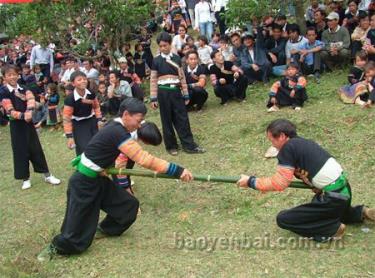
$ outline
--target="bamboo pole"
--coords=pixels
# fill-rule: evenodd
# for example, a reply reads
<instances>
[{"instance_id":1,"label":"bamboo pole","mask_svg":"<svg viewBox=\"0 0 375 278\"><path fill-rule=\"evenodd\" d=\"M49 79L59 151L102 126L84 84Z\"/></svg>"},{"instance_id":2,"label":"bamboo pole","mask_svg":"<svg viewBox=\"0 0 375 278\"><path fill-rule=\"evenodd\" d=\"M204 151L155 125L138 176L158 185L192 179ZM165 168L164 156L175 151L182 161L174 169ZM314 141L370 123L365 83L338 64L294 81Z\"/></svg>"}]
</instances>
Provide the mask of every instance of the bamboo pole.
<instances>
[{"instance_id":1,"label":"bamboo pole","mask_svg":"<svg viewBox=\"0 0 375 278\"><path fill-rule=\"evenodd\" d=\"M176 179L175 177L169 176L165 174L162 174L145 170L139 170L120 168L121 169L114 168L110 168L105 171L111 175L125 175L136 176L156 178L172 179ZM236 183L240 178L240 176L224 176L204 175L193 175L195 181L211 182L232 183ZM288 186L292 188L307 189L311 189L313 188L299 181L294 181Z\"/></svg>"}]
</instances>

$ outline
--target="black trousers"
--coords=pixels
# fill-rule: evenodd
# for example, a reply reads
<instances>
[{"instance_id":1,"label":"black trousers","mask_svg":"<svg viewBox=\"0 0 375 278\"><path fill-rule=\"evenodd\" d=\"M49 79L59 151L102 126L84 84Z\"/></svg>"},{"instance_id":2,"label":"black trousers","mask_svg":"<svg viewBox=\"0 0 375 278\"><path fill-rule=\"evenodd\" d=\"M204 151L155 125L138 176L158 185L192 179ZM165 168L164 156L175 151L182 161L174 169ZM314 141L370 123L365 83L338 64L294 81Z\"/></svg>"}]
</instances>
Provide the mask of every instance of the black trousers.
<instances>
[{"instance_id":1,"label":"black trousers","mask_svg":"<svg viewBox=\"0 0 375 278\"><path fill-rule=\"evenodd\" d=\"M215 16L217 23L219 27L221 37L225 35L226 28L225 19L225 8L224 10L223 6L219 12L215 12Z\"/></svg>"},{"instance_id":2,"label":"black trousers","mask_svg":"<svg viewBox=\"0 0 375 278\"><path fill-rule=\"evenodd\" d=\"M179 89L173 90L175 91L160 89L159 87L158 92L158 101L160 110L160 114L162 125L164 143L167 150L174 149L178 149L177 139L175 134L174 129L176 130L182 145L183 149L193 149L197 147L197 145L194 141L190 126L187 110L185 106L185 102Z\"/></svg>"},{"instance_id":3,"label":"black trousers","mask_svg":"<svg viewBox=\"0 0 375 278\"><path fill-rule=\"evenodd\" d=\"M132 95L133 97L138 99L142 101L144 100L144 96L145 94L142 88L138 84L134 83L131 88L132 92Z\"/></svg>"},{"instance_id":4,"label":"black trousers","mask_svg":"<svg viewBox=\"0 0 375 278\"><path fill-rule=\"evenodd\" d=\"M75 172L70 179L67 192L67 204L65 216L61 229L61 233L54 238L52 243L56 248L58 253L62 255L78 254L84 251L91 245L98 225L100 210L106 211L107 215L99 225L103 232L110 236L119 236L131 226L136 219L139 203L137 199L125 190L117 186L107 177L89 178L78 172Z\"/></svg>"},{"instance_id":5,"label":"black trousers","mask_svg":"<svg viewBox=\"0 0 375 278\"><path fill-rule=\"evenodd\" d=\"M48 167L43 150L40 143L37 133L33 124L24 121L18 120L10 120L10 125L11 143L13 152L14 174L15 179L22 179L24 180L29 179L30 175L29 168L29 161L31 162L35 172L40 173L48 173L49 171Z\"/></svg>"},{"instance_id":6,"label":"black trousers","mask_svg":"<svg viewBox=\"0 0 375 278\"><path fill-rule=\"evenodd\" d=\"M207 92L204 88L199 87L196 87L189 89L189 94L190 100L188 105L186 106L189 108L194 107L192 106L197 105L197 109L199 110L202 108L208 97L208 93Z\"/></svg>"},{"instance_id":7,"label":"black trousers","mask_svg":"<svg viewBox=\"0 0 375 278\"><path fill-rule=\"evenodd\" d=\"M362 215L363 206L351 207L351 200L336 192L330 193L316 194L310 203L305 204L286 210L280 212L277 217L277 223L280 228L286 229L304 237L308 237L320 242L325 241L335 235L341 223L348 224L355 223L359 223L363 222Z\"/></svg>"},{"instance_id":8,"label":"black trousers","mask_svg":"<svg viewBox=\"0 0 375 278\"><path fill-rule=\"evenodd\" d=\"M39 64L41 71L45 77L46 77L50 80L51 73L50 70L50 65L49 63L47 64Z\"/></svg>"},{"instance_id":9,"label":"black trousers","mask_svg":"<svg viewBox=\"0 0 375 278\"><path fill-rule=\"evenodd\" d=\"M84 152L84 150L87 145L91 139L98 131L97 120L95 117L91 117L91 118L79 121L72 120L73 126L73 135L76 147L76 154L77 156Z\"/></svg>"},{"instance_id":10,"label":"black trousers","mask_svg":"<svg viewBox=\"0 0 375 278\"><path fill-rule=\"evenodd\" d=\"M244 69L244 73L247 79L249 84L255 83L253 82L255 81L261 81L265 83L269 81L269 77L271 73L272 69L272 68L271 64L267 64L265 65L259 66L259 70L257 71L255 71L252 67Z\"/></svg>"},{"instance_id":11,"label":"black trousers","mask_svg":"<svg viewBox=\"0 0 375 278\"><path fill-rule=\"evenodd\" d=\"M246 98L246 90L248 86L248 82L246 77L242 75L240 75L240 77L232 84L218 85L214 87L214 91L215 95L221 99L221 104L225 104L228 100L234 97L235 97L242 100Z\"/></svg>"},{"instance_id":12,"label":"black trousers","mask_svg":"<svg viewBox=\"0 0 375 278\"><path fill-rule=\"evenodd\" d=\"M322 70L322 65L320 52L316 52L314 53L313 54L313 63L312 65L308 65L305 63L301 63L300 68L301 66L302 73L305 75L313 74L316 72L321 72Z\"/></svg>"},{"instance_id":13,"label":"black trousers","mask_svg":"<svg viewBox=\"0 0 375 278\"><path fill-rule=\"evenodd\" d=\"M301 89L297 90L294 97L290 97L290 92L284 89L279 89L279 90L275 97L276 97L277 105L282 106L303 107L304 102L308 99L308 98L305 87ZM271 96L267 105L268 108L274 105L271 102Z\"/></svg>"},{"instance_id":14,"label":"black trousers","mask_svg":"<svg viewBox=\"0 0 375 278\"><path fill-rule=\"evenodd\" d=\"M122 100L121 98L113 97L108 100L108 113L111 115L117 115L118 113L119 108Z\"/></svg>"}]
</instances>

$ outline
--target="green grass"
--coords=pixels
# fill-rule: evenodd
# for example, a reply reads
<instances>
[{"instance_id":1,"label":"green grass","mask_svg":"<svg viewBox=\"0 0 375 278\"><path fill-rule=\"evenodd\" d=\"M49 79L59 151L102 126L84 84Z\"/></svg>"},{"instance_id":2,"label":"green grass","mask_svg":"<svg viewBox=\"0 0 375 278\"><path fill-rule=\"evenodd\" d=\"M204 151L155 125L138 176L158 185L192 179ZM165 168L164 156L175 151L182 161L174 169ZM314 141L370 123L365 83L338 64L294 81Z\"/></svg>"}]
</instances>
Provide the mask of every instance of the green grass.
<instances>
[{"instance_id":1,"label":"green grass","mask_svg":"<svg viewBox=\"0 0 375 278\"><path fill-rule=\"evenodd\" d=\"M253 238L267 235L273 243L280 237L298 239L294 234L278 228L275 222L275 215L281 210L309 201L312 195L311 191L288 189L282 193L263 194L249 190L240 190L233 185L195 182L187 184L169 180L156 180L144 178L136 178L135 192L141 203L142 213L132 227L120 237L95 240L89 250L80 256L59 257L45 264L39 264L35 257L59 230L65 211L67 181L72 172L69 162L75 154L66 148L62 132L44 130L41 134L41 140L52 173L63 180L60 187L52 187L44 183L40 175L32 174L33 189L21 191L21 184L13 179L12 156L8 128L0 128L0 135L0 184L0 277L270 277L375 277L375 225L365 224L348 227L342 248L333 248L328 245L313 246L306 249L295 249L292 242L275 248L226 249L224 242L213 250L199 250L187 241L182 251L175 243L175 234L197 239L202 237L224 239L233 236L239 238L245 233ZM211 90L207 106L203 113L190 113L190 121L195 138L208 152L202 155L190 155L182 153L175 157L169 156L162 147L146 148L158 157L177 162L198 174L214 174L237 175L243 173L266 175L274 173L276 160L266 160L262 156L270 144L265 137L265 128L271 120L281 117L288 118L297 124L300 135L315 140L335 156L348 172L354 194L353 203L375 207L375 146L375 109L365 110L353 105L344 105L338 99L336 90L346 82L346 70L323 75L322 84L316 85L312 80L308 86L309 100L302 111L296 112L287 108L273 114L266 113L265 104L269 88L259 85L249 88L246 103L232 103L222 108ZM146 118L160 125L159 112L150 111ZM364 233L362 227L370 227L370 232Z\"/></svg>"}]
</instances>

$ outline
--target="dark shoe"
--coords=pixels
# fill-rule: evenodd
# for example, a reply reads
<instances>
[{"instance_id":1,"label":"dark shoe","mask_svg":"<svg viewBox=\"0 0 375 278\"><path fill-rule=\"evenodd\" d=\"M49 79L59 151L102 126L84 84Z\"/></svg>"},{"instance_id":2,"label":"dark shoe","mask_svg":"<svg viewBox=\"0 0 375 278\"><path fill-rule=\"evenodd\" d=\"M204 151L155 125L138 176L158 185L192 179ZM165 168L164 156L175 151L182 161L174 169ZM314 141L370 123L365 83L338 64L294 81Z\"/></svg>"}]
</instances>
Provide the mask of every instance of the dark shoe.
<instances>
[{"instance_id":1,"label":"dark shoe","mask_svg":"<svg viewBox=\"0 0 375 278\"><path fill-rule=\"evenodd\" d=\"M37 260L40 262L50 261L57 253L57 251L54 245L52 244L50 244L42 250L37 257Z\"/></svg>"},{"instance_id":2,"label":"dark shoe","mask_svg":"<svg viewBox=\"0 0 375 278\"><path fill-rule=\"evenodd\" d=\"M168 153L173 156L177 156L178 154L178 153L177 149L171 149L167 150Z\"/></svg>"},{"instance_id":3,"label":"dark shoe","mask_svg":"<svg viewBox=\"0 0 375 278\"><path fill-rule=\"evenodd\" d=\"M191 154L195 154L204 153L207 151L203 148L198 146L193 149L184 149L185 152Z\"/></svg>"}]
</instances>

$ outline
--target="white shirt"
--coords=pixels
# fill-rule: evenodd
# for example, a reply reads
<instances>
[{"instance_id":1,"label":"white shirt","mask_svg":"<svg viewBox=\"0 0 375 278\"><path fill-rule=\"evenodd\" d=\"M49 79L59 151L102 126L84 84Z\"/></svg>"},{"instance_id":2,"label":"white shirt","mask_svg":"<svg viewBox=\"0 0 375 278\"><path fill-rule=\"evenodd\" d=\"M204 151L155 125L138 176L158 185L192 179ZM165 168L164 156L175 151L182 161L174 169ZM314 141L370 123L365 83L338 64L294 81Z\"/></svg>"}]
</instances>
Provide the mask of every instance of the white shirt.
<instances>
[{"instance_id":1,"label":"white shirt","mask_svg":"<svg viewBox=\"0 0 375 278\"><path fill-rule=\"evenodd\" d=\"M196 4L195 9L195 28L199 28L199 23L212 22L211 14L211 10L210 5L208 2L204 1L205 2L200 2Z\"/></svg>"},{"instance_id":2,"label":"white shirt","mask_svg":"<svg viewBox=\"0 0 375 278\"><path fill-rule=\"evenodd\" d=\"M14 87L8 84L6 84L7 88L8 88L9 92L17 91L21 89L22 89L18 84L16 85L18 86Z\"/></svg>"},{"instance_id":3,"label":"white shirt","mask_svg":"<svg viewBox=\"0 0 375 278\"><path fill-rule=\"evenodd\" d=\"M198 47L197 51L199 56L199 58L202 64L206 64L204 65L210 64L212 63L211 54L213 50L212 49L210 46L207 45L203 47Z\"/></svg>"},{"instance_id":4,"label":"white shirt","mask_svg":"<svg viewBox=\"0 0 375 278\"><path fill-rule=\"evenodd\" d=\"M222 8L227 9L227 5L229 1L230 0L212 0L211 2L215 12L219 12L221 9Z\"/></svg>"},{"instance_id":5,"label":"white shirt","mask_svg":"<svg viewBox=\"0 0 375 278\"><path fill-rule=\"evenodd\" d=\"M71 74L76 70L73 68L69 69L65 70L65 71L61 79L62 82L70 82L70 78Z\"/></svg>"},{"instance_id":6,"label":"white shirt","mask_svg":"<svg viewBox=\"0 0 375 278\"><path fill-rule=\"evenodd\" d=\"M54 66L54 64L53 53L51 49L47 47L46 48L42 48L41 45L37 45L32 48L30 62L30 68L32 69L35 64L49 64L50 66L50 72L52 73Z\"/></svg>"},{"instance_id":7,"label":"white shirt","mask_svg":"<svg viewBox=\"0 0 375 278\"><path fill-rule=\"evenodd\" d=\"M82 96L78 93L76 89L75 88L73 92L74 100L76 101L80 99L86 99L88 94L89 95L92 93L87 89L85 89L85 94ZM73 115L72 118L73 119L77 121L79 121L91 118L94 116L94 112L92 111L91 115L84 117L78 117Z\"/></svg>"},{"instance_id":8,"label":"white shirt","mask_svg":"<svg viewBox=\"0 0 375 278\"><path fill-rule=\"evenodd\" d=\"M175 35L173 38L172 43L172 47L175 53L177 54L177 51L180 51L182 47L182 45L186 43L186 39L190 36L189 35L185 35L184 39L182 39L180 35Z\"/></svg>"},{"instance_id":9,"label":"white shirt","mask_svg":"<svg viewBox=\"0 0 375 278\"><path fill-rule=\"evenodd\" d=\"M96 82L99 76L99 71L94 68L92 68L88 71L85 67L83 67L79 69L81 70L81 71L86 74L87 78L90 79L94 79Z\"/></svg>"},{"instance_id":10,"label":"white shirt","mask_svg":"<svg viewBox=\"0 0 375 278\"><path fill-rule=\"evenodd\" d=\"M248 49L248 51L252 59L253 63L255 63L254 53L254 49L252 48L253 49Z\"/></svg>"},{"instance_id":11,"label":"white shirt","mask_svg":"<svg viewBox=\"0 0 375 278\"><path fill-rule=\"evenodd\" d=\"M188 67L187 65L187 72L190 73L195 74L197 70L199 65L197 65L194 69L190 69L189 65Z\"/></svg>"}]
</instances>

